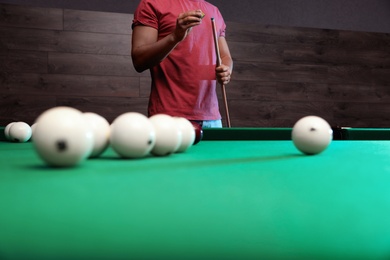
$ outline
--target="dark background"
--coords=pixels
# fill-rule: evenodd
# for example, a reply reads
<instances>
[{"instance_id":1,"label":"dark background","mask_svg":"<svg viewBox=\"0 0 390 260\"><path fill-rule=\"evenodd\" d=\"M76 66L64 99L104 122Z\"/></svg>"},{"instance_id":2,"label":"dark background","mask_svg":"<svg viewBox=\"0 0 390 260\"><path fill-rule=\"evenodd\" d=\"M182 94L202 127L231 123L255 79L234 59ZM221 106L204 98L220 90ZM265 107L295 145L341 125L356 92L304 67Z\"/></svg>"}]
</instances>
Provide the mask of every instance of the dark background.
<instances>
[{"instance_id":1,"label":"dark background","mask_svg":"<svg viewBox=\"0 0 390 260\"><path fill-rule=\"evenodd\" d=\"M333 126L366 127L390 127L390 1L292 1L241 1L215 0L211 2L219 6L228 25L227 38L234 61L233 81L226 87L232 127L291 127L300 118L307 115L320 115ZM15 121L23 121L32 124L38 115L48 108L63 105L101 114L110 122L124 112L135 111L146 114L150 84L149 72L137 73L133 68L130 54L131 46L131 22L133 13L138 1L19 1L0 1L0 126Z\"/></svg>"},{"instance_id":2,"label":"dark background","mask_svg":"<svg viewBox=\"0 0 390 260\"><path fill-rule=\"evenodd\" d=\"M226 20L237 22L291 26L348 30L378 32L385 32L390 33L390 0L210 0L209 2L218 6L223 14ZM63 8L85 10L101 11L125 13L133 13L139 1L135 0L59 0L55 1L49 0L2 0L0 3L10 3L46 7Z\"/></svg>"}]
</instances>

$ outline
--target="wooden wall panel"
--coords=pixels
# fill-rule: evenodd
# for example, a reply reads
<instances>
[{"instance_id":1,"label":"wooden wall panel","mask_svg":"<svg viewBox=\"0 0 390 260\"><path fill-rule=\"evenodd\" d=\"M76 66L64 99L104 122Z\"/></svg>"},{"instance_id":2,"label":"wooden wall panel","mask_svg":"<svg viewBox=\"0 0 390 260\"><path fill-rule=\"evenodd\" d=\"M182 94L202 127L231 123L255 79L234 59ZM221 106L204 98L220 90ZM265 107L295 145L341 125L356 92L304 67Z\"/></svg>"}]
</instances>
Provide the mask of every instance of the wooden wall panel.
<instances>
[{"instance_id":1,"label":"wooden wall panel","mask_svg":"<svg viewBox=\"0 0 390 260\"><path fill-rule=\"evenodd\" d=\"M256 126L260 127L287 126L292 126L291 123L296 121L302 117L302 111L306 111L305 115L317 115L322 117L327 120L333 120L328 114L328 111L332 111L334 104L333 102L327 102L297 101L273 101L249 100L244 102L241 100L232 99L230 101L231 121L243 127L247 127Z\"/></svg>"},{"instance_id":2,"label":"wooden wall panel","mask_svg":"<svg viewBox=\"0 0 390 260\"><path fill-rule=\"evenodd\" d=\"M106 34L81 32L63 31L50 30L32 29L27 29L21 28L17 30L5 27L7 28L0 28L0 33L2 37L0 39L0 45L9 50L32 50L50 52L95 54L108 55L130 55L131 43L129 39L130 35L121 35L113 34L108 37Z\"/></svg>"},{"instance_id":3,"label":"wooden wall panel","mask_svg":"<svg viewBox=\"0 0 390 260\"><path fill-rule=\"evenodd\" d=\"M284 82L294 82L305 83L312 82L310 83L326 82L328 69L327 66L322 65L310 64L303 64L305 65L297 64L271 63L261 63L241 61L236 60L234 64L234 80L241 81L251 80L252 81L261 81Z\"/></svg>"},{"instance_id":4,"label":"wooden wall panel","mask_svg":"<svg viewBox=\"0 0 390 260\"><path fill-rule=\"evenodd\" d=\"M53 106L68 105L78 108L83 111L99 112L104 116L112 120L120 113L128 111L136 111L146 114L147 98L140 96L141 84L141 78L148 78L148 72L138 74L133 68L130 54L131 46L131 23L134 15L59 9L45 8L0 4L0 98L0 124L4 125L12 121L23 120L31 124L41 112Z\"/></svg>"},{"instance_id":5,"label":"wooden wall panel","mask_svg":"<svg viewBox=\"0 0 390 260\"><path fill-rule=\"evenodd\" d=\"M82 75L94 75L117 76L137 76L138 74L135 70L132 65L131 57L122 55L121 56L105 55L74 54L66 53L59 53L49 53L48 62L49 72L53 74Z\"/></svg>"},{"instance_id":6,"label":"wooden wall panel","mask_svg":"<svg viewBox=\"0 0 390 260\"><path fill-rule=\"evenodd\" d=\"M91 32L95 32L111 34L123 34L130 35L132 31L131 30L131 25L133 18L133 14L114 13L116 14L105 12L95 12L76 10L64 10L64 30L75 31Z\"/></svg>"},{"instance_id":7,"label":"wooden wall panel","mask_svg":"<svg viewBox=\"0 0 390 260\"><path fill-rule=\"evenodd\" d=\"M0 26L28 28L35 28L51 30L63 30L63 10L61 9L50 8L30 7L16 5L12 5L0 4Z\"/></svg>"},{"instance_id":8,"label":"wooden wall panel","mask_svg":"<svg viewBox=\"0 0 390 260\"><path fill-rule=\"evenodd\" d=\"M312 45L327 45L336 42L340 31L333 30L292 27L288 27L267 25L251 24L232 22L227 21L227 31L226 38L231 42L251 42L278 45L290 45L295 44L311 46Z\"/></svg>"},{"instance_id":9,"label":"wooden wall panel","mask_svg":"<svg viewBox=\"0 0 390 260\"><path fill-rule=\"evenodd\" d=\"M66 93L70 96L75 96L82 97L86 96L103 97L140 97L139 77L125 77L103 76L73 75L45 74L24 73L22 74L12 74L9 76L3 78L2 84L5 93L15 95L22 93L26 95L53 96L60 96Z\"/></svg>"},{"instance_id":10,"label":"wooden wall panel","mask_svg":"<svg viewBox=\"0 0 390 260\"><path fill-rule=\"evenodd\" d=\"M8 74L14 72L19 72L24 71L22 72L41 73L47 73L48 70L47 65L47 53L35 51L16 51L0 49L0 74L2 77L6 77L11 74Z\"/></svg>"},{"instance_id":11,"label":"wooden wall panel","mask_svg":"<svg viewBox=\"0 0 390 260\"><path fill-rule=\"evenodd\" d=\"M340 122L339 125L357 127L368 127L372 126L389 127L390 125L390 107L388 102L384 103L366 103L345 102L335 103L335 105L333 108L333 122Z\"/></svg>"},{"instance_id":12,"label":"wooden wall panel","mask_svg":"<svg viewBox=\"0 0 390 260\"><path fill-rule=\"evenodd\" d=\"M44 111L48 109L57 105L56 98L55 96L44 96L25 94L21 93L8 95L1 90L0 99L0 120L2 127L11 122L19 121L23 121L29 124L33 124L37 116Z\"/></svg>"},{"instance_id":13,"label":"wooden wall panel","mask_svg":"<svg viewBox=\"0 0 390 260\"><path fill-rule=\"evenodd\" d=\"M294 28L275 26L228 23L228 32L227 37L235 63L233 80L227 89L230 107L232 125L249 126L292 126L297 119L306 115L311 114L322 116L333 125L361 127L390 127L389 99L390 85L390 36L387 34L304 28Z\"/></svg>"},{"instance_id":14,"label":"wooden wall panel","mask_svg":"<svg viewBox=\"0 0 390 260\"><path fill-rule=\"evenodd\" d=\"M85 112L94 112L104 116L110 123L118 116L123 113L131 111L136 111L145 113L147 106L148 98L115 97L93 97L89 96L79 97L73 97L70 96L66 97L60 97L57 99L57 103L61 103L63 105L73 107Z\"/></svg>"},{"instance_id":15,"label":"wooden wall panel","mask_svg":"<svg viewBox=\"0 0 390 260\"><path fill-rule=\"evenodd\" d=\"M146 75L145 77L140 77L140 97L149 97L151 91L150 90L151 82L151 77L150 77Z\"/></svg>"},{"instance_id":16,"label":"wooden wall panel","mask_svg":"<svg viewBox=\"0 0 390 260\"><path fill-rule=\"evenodd\" d=\"M268 44L252 42L229 42L229 48L231 52L235 54L234 59L236 60L254 62L259 63L257 62L269 63L273 62L275 63L279 63L283 62L284 56L283 58L283 53L284 49L279 46L272 44Z\"/></svg>"},{"instance_id":17,"label":"wooden wall panel","mask_svg":"<svg viewBox=\"0 0 390 260\"><path fill-rule=\"evenodd\" d=\"M232 127L291 127L300 118L306 115L319 115L335 126L368 127L390 127L390 34L375 33L238 23L228 21L227 38L235 64L232 81L227 87L227 93ZM123 112L134 111L146 114L151 81L149 72L138 73L134 70L131 59L131 30L132 14L114 13L32 7L0 4L0 126L12 121L21 120L31 123L42 111L53 106L66 105L101 114L111 121ZM219 88L217 94L221 100L221 92ZM222 116L223 106L220 100Z\"/></svg>"}]
</instances>

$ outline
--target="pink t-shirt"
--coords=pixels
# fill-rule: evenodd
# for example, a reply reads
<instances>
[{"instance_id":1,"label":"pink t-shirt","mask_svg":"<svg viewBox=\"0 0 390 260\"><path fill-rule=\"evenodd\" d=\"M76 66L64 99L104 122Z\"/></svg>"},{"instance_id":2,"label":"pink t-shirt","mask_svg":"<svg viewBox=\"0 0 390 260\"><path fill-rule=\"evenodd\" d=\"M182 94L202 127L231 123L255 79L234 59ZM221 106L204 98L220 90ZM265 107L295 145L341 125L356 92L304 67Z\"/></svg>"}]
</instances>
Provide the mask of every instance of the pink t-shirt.
<instances>
[{"instance_id":1,"label":"pink t-shirt","mask_svg":"<svg viewBox=\"0 0 390 260\"><path fill-rule=\"evenodd\" d=\"M225 36L226 25L218 8L203 0L142 0L139 5L134 15L133 26L142 25L149 26L158 30L158 38L161 39L173 32L176 25L176 20L179 14L191 10L202 10L206 15L200 25L193 28L185 40L178 44L176 48L159 64L150 70L152 78L151 92L148 111L149 116L160 113L184 117L191 120L216 120L221 118L218 105L218 100L216 92L216 78L215 74L216 60L216 56L212 30L211 18L215 18L217 32L218 36Z\"/></svg>"}]
</instances>

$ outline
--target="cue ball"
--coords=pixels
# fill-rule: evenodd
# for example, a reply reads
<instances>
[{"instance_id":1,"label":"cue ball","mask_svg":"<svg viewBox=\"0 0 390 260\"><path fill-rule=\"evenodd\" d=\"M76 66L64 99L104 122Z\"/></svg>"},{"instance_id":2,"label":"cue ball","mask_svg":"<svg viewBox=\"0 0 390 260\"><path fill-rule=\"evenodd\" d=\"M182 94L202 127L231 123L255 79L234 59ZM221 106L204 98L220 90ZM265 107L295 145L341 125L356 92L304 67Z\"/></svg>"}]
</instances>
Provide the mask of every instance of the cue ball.
<instances>
[{"instance_id":1,"label":"cue ball","mask_svg":"<svg viewBox=\"0 0 390 260\"><path fill-rule=\"evenodd\" d=\"M93 132L94 140L93 148L91 153L90 158L97 157L103 153L107 148L109 144L110 132L110 125L108 121L103 117L100 115L96 113L90 112L86 112L82 114Z\"/></svg>"},{"instance_id":2,"label":"cue ball","mask_svg":"<svg viewBox=\"0 0 390 260\"><path fill-rule=\"evenodd\" d=\"M93 133L90 127L87 123L81 111L74 108L61 106L49 109L44 112L37 118L34 132L33 141L34 147L41 159L51 166L60 167L68 167L75 166L88 158L92 151L93 147Z\"/></svg>"},{"instance_id":3,"label":"cue ball","mask_svg":"<svg viewBox=\"0 0 390 260\"><path fill-rule=\"evenodd\" d=\"M110 142L111 146L116 153L120 156L124 158L139 158L147 156L150 152L154 146L156 137L154 128L152 124L146 116L140 113L136 112L127 112L119 116L112 122L111 127Z\"/></svg>"},{"instance_id":4,"label":"cue ball","mask_svg":"<svg viewBox=\"0 0 390 260\"><path fill-rule=\"evenodd\" d=\"M333 138L333 132L330 125L323 119L317 116L306 116L297 121L293 127L292 132L292 140L296 148L302 152L306 154L311 155L319 154L327 148L331 142Z\"/></svg>"},{"instance_id":5,"label":"cue ball","mask_svg":"<svg viewBox=\"0 0 390 260\"><path fill-rule=\"evenodd\" d=\"M165 114L156 114L149 118L153 125L155 129L156 133L156 142L151 152L153 155L160 156L167 156L176 152L179 147L181 143L182 138L182 134L173 117Z\"/></svg>"},{"instance_id":6,"label":"cue ball","mask_svg":"<svg viewBox=\"0 0 390 260\"><path fill-rule=\"evenodd\" d=\"M181 143L179 147L176 152L181 153L187 151L193 144L195 140L195 130L191 122L185 118L181 117L174 117L175 120L182 134L182 138Z\"/></svg>"},{"instance_id":7,"label":"cue ball","mask_svg":"<svg viewBox=\"0 0 390 260\"><path fill-rule=\"evenodd\" d=\"M26 142L31 139L32 134L32 130L30 126L27 123L23 122L14 122L9 129L9 139L14 142Z\"/></svg>"},{"instance_id":8,"label":"cue ball","mask_svg":"<svg viewBox=\"0 0 390 260\"><path fill-rule=\"evenodd\" d=\"M36 125L38 124L34 123L31 125L32 134L31 139L33 138Z\"/></svg>"}]
</instances>

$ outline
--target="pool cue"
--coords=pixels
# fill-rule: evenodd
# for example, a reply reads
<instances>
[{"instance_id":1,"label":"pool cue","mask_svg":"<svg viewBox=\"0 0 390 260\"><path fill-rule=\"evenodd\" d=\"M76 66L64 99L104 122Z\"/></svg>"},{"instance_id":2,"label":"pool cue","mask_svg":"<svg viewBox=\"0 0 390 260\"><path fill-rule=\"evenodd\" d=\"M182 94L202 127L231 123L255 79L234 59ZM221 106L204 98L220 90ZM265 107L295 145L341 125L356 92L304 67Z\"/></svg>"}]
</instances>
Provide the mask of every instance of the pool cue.
<instances>
[{"instance_id":1,"label":"pool cue","mask_svg":"<svg viewBox=\"0 0 390 260\"><path fill-rule=\"evenodd\" d=\"M217 57L217 67L221 65L222 63L220 55L218 40L216 29L215 20L214 18L211 18L212 27L213 31L213 34L215 49ZM221 84L222 93L225 110L227 125L230 129L231 125L229 113L228 105L227 100L226 89L224 84Z\"/></svg>"}]
</instances>

